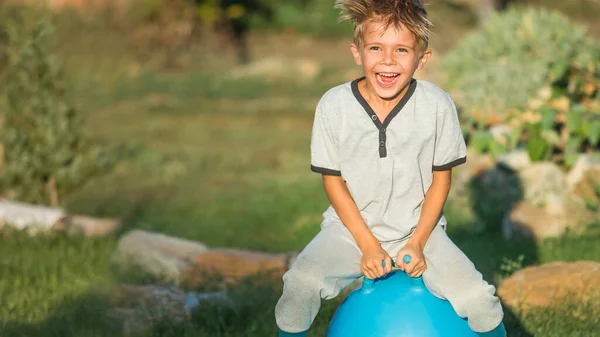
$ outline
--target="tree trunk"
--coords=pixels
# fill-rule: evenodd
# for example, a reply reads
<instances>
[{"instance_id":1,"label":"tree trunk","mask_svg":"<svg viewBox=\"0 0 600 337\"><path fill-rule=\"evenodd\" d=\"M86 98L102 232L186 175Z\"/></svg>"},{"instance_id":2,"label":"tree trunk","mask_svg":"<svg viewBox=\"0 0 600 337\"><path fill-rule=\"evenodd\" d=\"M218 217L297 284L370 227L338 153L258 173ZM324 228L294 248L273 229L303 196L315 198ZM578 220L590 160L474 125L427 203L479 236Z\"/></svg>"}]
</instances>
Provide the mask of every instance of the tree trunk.
<instances>
[{"instance_id":1,"label":"tree trunk","mask_svg":"<svg viewBox=\"0 0 600 337\"><path fill-rule=\"evenodd\" d=\"M46 186L50 197L50 202L52 207L58 207L59 200L58 199L58 194L55 177L51 177L48 182Z\"/></svg>"},{"instance_id":2,"label":"tree trunk","mask_svg":"<svg viewBox=\"0 0 600 337\"><path fill-rule=\"evenodd\" d=\"M3 169L4 161L4 147L2 143L0 143L0 176L1 174Z\"/></svg>"}]
</instances>

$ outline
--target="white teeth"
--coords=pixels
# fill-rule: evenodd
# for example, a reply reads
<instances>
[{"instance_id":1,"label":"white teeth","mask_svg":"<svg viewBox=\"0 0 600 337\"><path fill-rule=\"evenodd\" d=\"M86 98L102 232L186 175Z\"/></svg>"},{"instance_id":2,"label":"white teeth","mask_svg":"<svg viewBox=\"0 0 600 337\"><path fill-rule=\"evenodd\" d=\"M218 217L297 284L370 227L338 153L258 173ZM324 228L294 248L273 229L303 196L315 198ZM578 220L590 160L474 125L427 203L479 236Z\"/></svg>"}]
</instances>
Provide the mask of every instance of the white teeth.
<instances>
[{"instance_id":1,"label":"white teeth","mask_svg":"<svg viewBox=\"0 0 600 337\"><path fill-rule=\"evenodd\" d=\"M387 77L394 77L398 76L398 74L392 73L379 73L380 76Z\"/></svg>"}]
</instances>

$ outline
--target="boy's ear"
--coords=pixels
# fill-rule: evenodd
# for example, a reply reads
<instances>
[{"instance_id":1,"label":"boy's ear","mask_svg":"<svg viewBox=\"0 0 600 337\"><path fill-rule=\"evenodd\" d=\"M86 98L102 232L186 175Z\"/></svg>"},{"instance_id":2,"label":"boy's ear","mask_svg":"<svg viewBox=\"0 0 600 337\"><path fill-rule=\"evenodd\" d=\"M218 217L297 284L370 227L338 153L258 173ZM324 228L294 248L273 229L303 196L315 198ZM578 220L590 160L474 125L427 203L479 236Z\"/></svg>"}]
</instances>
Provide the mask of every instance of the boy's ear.
<instances>
[{"instance_id":1,"label":"boy's ear","mask_svg":"<svg viewBox=\"0 0 600 337\"><path fill-rule=\"evenodd\" d=\"M352 43L350 46L351 51L353 55L354 60L357 65L361 65L362 63L361 56L358 47L355 43Z\"/></svg>"},{"instance_id":2,"label":"boy's ear","mask_svg":"<svg viewBox=\"0 0 600 337\"><path fill-rule=\"evenodd\" d=\"M418 70L422 70L427 63L432 54L432 53L431 49L427 49L425 50L424 50L422 55L420 59L419 58Z\"/></svg>"}]
</instances>

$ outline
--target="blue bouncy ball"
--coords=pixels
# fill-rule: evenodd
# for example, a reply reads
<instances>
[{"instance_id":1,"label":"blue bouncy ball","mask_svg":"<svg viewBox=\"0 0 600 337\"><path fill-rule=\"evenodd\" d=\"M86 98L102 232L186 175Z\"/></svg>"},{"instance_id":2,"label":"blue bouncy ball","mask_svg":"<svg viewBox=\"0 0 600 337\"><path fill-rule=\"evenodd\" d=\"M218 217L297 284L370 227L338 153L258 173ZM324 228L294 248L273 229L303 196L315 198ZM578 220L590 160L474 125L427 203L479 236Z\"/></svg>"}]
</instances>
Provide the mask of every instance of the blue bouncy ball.
<instances>
[{"instance_id":1,"label":"blue bouncy ball","mask_svg":"<svg viewBox=\"0 0 600 337\"><path fill-rule=\"evenodd\" d=\"M375 280L365 278L362 286L351 292L344 300L335 313L328 330L327 337L472 337L478 336L468 325L466 320L457 315L449 302L436 297L428 291L421 277L417 278L412 278L402 271L396 270L383 277ZM410 263L410 256L406 255L404 259L405 263Z\"/></svg>"}]
</instances>

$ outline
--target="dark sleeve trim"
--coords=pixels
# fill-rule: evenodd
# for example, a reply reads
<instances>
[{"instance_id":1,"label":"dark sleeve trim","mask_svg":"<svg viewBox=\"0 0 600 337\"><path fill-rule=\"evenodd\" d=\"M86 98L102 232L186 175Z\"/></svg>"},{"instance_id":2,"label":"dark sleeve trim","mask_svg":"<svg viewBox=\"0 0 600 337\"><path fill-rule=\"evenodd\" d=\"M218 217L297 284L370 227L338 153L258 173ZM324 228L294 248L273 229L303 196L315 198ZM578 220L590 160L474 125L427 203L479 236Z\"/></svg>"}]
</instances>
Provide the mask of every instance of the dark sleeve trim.
<instances>
[{"instance_id":1,"label":"dark sleeve trim","mask_svg":"<svg viewBox=\"0 0 600 337\"><path fill-rule=\"evenodd\" d=\"M311 165L311 171L322 174L326 175L341 176L341 172L336 170L333 170L325 168L318 167Z\"/></svg>"},{"instance_id":2,"label":"dark sleeve trim","mask_svg":"<svg viewBox=\"0 0 600 337\"><path fill-rule=\"evenodd\" d=\"M467 158L465 157L460 158L449 163L444 165L438 166L433 166L433 171L442 171L451 169L457 166L465 163Z\"/></svg>"}]
</instances>

